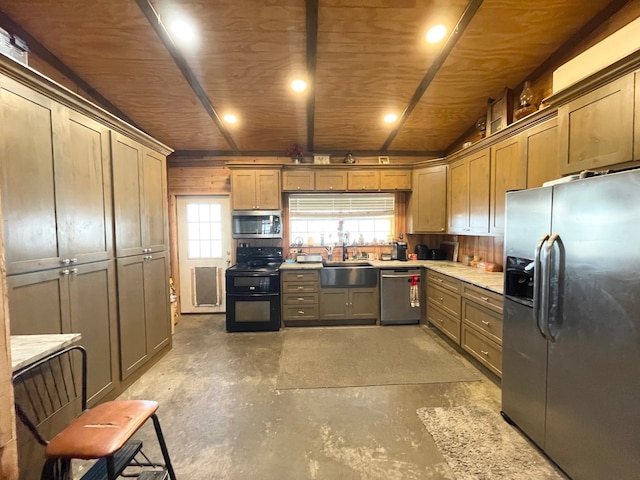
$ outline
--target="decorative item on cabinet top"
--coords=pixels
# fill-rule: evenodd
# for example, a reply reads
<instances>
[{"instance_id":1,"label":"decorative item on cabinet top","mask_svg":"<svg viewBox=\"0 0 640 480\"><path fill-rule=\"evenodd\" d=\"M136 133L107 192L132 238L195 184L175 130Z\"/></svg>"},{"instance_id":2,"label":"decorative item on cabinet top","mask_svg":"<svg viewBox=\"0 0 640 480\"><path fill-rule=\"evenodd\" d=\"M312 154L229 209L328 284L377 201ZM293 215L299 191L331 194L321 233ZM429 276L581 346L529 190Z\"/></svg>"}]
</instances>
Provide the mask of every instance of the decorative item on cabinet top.
<instances>
[{"instance_id":1,"label":"decorative item on cabinet top","mask_svg":"<svg viewBox=\"0 0 640 480\"><path fill-rule=\"evenodd\" d=\"M313 163L316 164L329 164L330 162L330 155L328 154L319 154L315 153L314 155L313 153Z\"/></svg>"},{"instance_id":2,"label":"decorative item on cabinet top","mask_svg":"<svg viewBox=\"0 0 640 480\"><path fill-rule=\"evenodd\" d=\"M304 158L304 148L299 143L293 143L284 153L291 158L294 163L301 163Z\"/></svg>"},{"instance_id":3,"label":"decorative item on cabinet top","mask_svg":"<svg viewBox=\"0 0 640 480\"><path fill-rule=\"evenodd\" d=\"M348 152L344 158L344 163L347 164L354 164L356 163L356 159L355 158L351 152Z\"/></svg>"}]
</instances>

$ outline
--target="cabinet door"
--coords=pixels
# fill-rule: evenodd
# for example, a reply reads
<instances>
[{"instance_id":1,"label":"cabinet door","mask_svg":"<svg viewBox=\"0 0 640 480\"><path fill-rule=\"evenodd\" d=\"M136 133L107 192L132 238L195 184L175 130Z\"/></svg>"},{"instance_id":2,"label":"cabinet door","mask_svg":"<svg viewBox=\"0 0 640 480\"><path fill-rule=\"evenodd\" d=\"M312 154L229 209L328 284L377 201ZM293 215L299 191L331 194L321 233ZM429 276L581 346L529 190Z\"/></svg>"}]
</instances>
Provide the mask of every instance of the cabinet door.
<instances>
[{"instance_id":1,"label":"cabinet door","mask_svg":"<svg viewBox=\"0 0 640 480\"><path fill-rule=\"evenodd\" d=\"M507 191L525 189L526 185L525 169L526 165L522 156L521 139L521 135L516 135L501 142L491 147L491 167L490 226L490 233L500 234L504 234L505 204L505 195Z\"/></svg>"},{"instance_id":2,"label":"cabinet door","mask_svg":"<svg viewBox=\"0 0 640 480\"><path fill-rule=\"evenodd\" d=\"M93 404L113 390L118 381L117 374L117 341L115 275L114 261L92 263L70 268L72 273L67 276L69 283L69 300L71 324L71 332L77 332L82 334L81 344L87 349L87 390L88 400Z\"/></svg>"},{"instance_id":3,"label":"cabinet door","mask_svg":"<svg viewBox=\"0 0 640 480\"><path fill-rule=\"evenodd\" d=\"M143 246L153 252L166 250L168 248L167 211L166 160L164 156L145 147L143 151L143 164L142 168L143 178L142 184L143 202L143 213L142 232Z\"/></svg>"},{"instance_id":4,"label":"cabinet door","mask_svg":"<svg viewBox=\"0 0 640 480\"><path fill-rule=\"evenodd\" d=\"M449 217L448 233L466 233L468 228L469 218L469 214L468 185L469 181L468 172L468 166L465 160L461 160L451 164L450 169L448 194L449 200Z\"/></svg>"},{"instance_id":5,"label":"cabinet door","mask_svg":"<svg viewBox=\"0 0 640 480\"><path fill-rule=\"evenodd\" d=\"M63 130L61 113L50 99L3 77L0 84L0 171L6 266L8 274L19 273L56 267L60 261L56 220L56 194L54 180L54 159L58 153Z\"/></svg>"},{"instance_id":6,"label":"cabinet door","mask_svg":"<svg viewBox=\"0 0 640 480\"><path fill-rule=\"evenodd\" d=\"M320 170L315 172L315 189L322 191L343 191L347 189L347 172L339 170Z\"/></svg>"},{"instance_id":7,"label":"cabinet door","mask_svg":"<svg viewBox=\"0 0 640 480\"><path fill-rule=\"evenodd\" d=\"M64 258L75 259L75 263L81 263L105 260L112 257L112 236L109 132L106 127L70 109L64 109L64 150L61 157L56 159L56 201L58 213L58 235L61 254Z\"/></svg>"},{"instance_id":8,"label":"cabinet door","mask_svg":"<svg viewBox=\"0 0 640 480\"><path fill-rule=\"evenodd\" d=\"M488 148L468 158L468 193L469 208L468 233L489 233L489 209L490 187L490 152Z\"/></svg>"},{"instance_id":9,"label":"cabinet door","mask_svg":"<svg viewBox=\"0 0 640 480\"><path fill-rule=\"evenodd\" d=\"M334 288L320 289L320 320L342 320L348 318L349 302L349 294L348 289Z\"/></svg>"},{"instance_id":10,"label":"cabinet door","mask_svg":"<svg viewBox=\"0 0 640 480\"><path fill-rule=\"evenodd\" d=\"M170 339L170 311L168 291L169 286L168 277L168 252L163 252L145 256L144 265L144 298L146 329L147 349L148 355L153 355L169 343Z\"/></svg>"},{"instance_id":11,"label":"cabinet door","mask_svg":"<svg viewBox=\"0 0 640 480\"><path fill-rule=\"evenodd\" d=\"M379 312L378 289L355 288L349 290L349 306L350 312L349 317L353 319L377 319L379 316Z\"/></svg>"},{"instance_id":12,"label":"cabinet door","mask_svg":"<svg viewBox=\"0 0 640 480\"><path fill-rule=\"evenodd\" d=\"M266 210L277 210L281 208L281 204L280 200L281 196L280 177L280 172L276 170L259 170L255 172L256 180L256 208Z\"/></svg>"},{"instance_id":13,"label":"cabinet door","mask_svg":"<svg viewBox=\"0 0 640 480\"><path fill-rule=\"evenodd\" d=\"M380 171L356 171L354 172L347 172L348 176L348 182L347 180L348 189L353 191L372 190L378 190L380 187Z\"/></svg>"},{"instance_id":14,"label":"cabinet door","mask_svg":"<svg viewBox=\"0 0 640 480\"><path fill-rule=\"evenodd\" d=\"M446 172L447 167L444 165L416 170L414 173L414 184L408 206L408 217L407 221L408 225L409 233L444 232L446 227L446 181L447 177Z\"/></svg>"},{"instance_id":15,"label":"cabinet door","mask_svg":"<svg viewBox=\"0 0 640 480\"><path fill-rule=\"evenodd\" d=\"M282 174L282 191L311 191L315 189L314 172L312 171L284 171Z\"/></svg>"},{"instance_id":16,"label":"cabinet door","mask_svg":"<svg viewBox=\"0 0 640 480\"><path fill-rule=\"evenodd\" d=\"M67 269L54 269L45 271L15 275L7 277L7 287L10 316L10 328L11 334L20 335L71 333L71 325L69 311L69 299L67 275L71 272ZM68 272L66 276L63 272Z\"/></svg>"},{"instance_id":17,"label":"cabinet door","mask_svg":"<svg viewBox=\"0 0 640 480\"><path fill-rule=\"evenodd\" d=\"M256 180L255 173L250 170L233 170L231 173L231 201L233 210L252 210L257 208L255 199L256 197Z\"/></svg>"},{"instance_id":18,"label":"cabinet door","mask_svg":"<svg viewBox=\"0 0 640 480\"><path fill-rule=\"evenodd\" d=\"M117 259L118 296L121 378L124 380L137 370L147 359L148 355L146 333L145 314L144 255L139 255Z\"/></svg>"},{"instance_id":19,"label":"cabinet door","mask_svg":"<svg viewBox=\"0 0 640 480\"><path fill-rule=\"evenodd\" d=\"M527 170L527 183L526 188L535 188L540 187L547 181L559 178L560 176L558 161L558 135L557 118L553 118L526 131L523 143L523 156L526 160Z\"/></svg>"},{"instance_id":20,"label":"cabinet door","mask_svg":"<svg viewBox=\"0 0 640 480\"><path fill-rule=\"evenodd\" d=\"M120 257L143 253L145 247L142 230L142 181L143 177L142 170L143 147L138 143L120 134L113 132L111 138L113 181L113 195L114 207L116 256Z\"/></svg>"},{"instance_id":21,"label":"cabinet door","mask_svg":"<svg viewBox=\"0 0 640 480\"><path fill-rule=\"evenodd\" d=\"M632 160L634 128L634 98L635 74L630 74L605 85L565 105L560 106L558 110L559 140L559 162L562 174L576 173L583 170L605 167Z\"/></svg>"},{"instance_id":22,"label":"cabinet door","mask_svg":"<svg viewBox=\"0 0 640 480\"><path fill-rule=\"evenodd\" d=\"M411 190L412 184L411 170L389 170L380 172L380 190Z\"/></svg>"}]
</instances>

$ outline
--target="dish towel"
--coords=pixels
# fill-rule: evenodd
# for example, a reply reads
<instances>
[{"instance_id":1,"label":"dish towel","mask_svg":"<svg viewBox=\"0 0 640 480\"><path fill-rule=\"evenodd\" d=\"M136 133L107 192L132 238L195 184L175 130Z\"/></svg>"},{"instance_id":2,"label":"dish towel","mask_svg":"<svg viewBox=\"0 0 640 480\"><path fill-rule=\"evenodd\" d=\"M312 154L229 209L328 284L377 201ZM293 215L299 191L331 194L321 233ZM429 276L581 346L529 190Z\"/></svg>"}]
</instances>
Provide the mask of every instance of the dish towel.
<instances>
[{"instance_id":1,"label":"dish towel","mask_svg":"<svg viewBox=\"0 0 640 480\"><path fill-rule=\"evenodd\" d=\"M419 291L418 287L419 275L413 275L411 280L410 287L410 303L411 307L420 307L419 296Z\"/></svg>"}]
</instances>

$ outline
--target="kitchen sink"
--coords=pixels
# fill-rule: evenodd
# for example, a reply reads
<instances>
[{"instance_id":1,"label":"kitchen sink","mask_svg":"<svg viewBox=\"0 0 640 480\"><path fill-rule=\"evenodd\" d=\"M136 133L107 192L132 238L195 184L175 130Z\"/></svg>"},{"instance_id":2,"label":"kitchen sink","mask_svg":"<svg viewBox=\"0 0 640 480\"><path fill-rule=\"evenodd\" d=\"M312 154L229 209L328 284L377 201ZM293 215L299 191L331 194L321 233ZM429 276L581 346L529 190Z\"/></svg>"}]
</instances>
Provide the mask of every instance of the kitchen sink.
<instances>
[{"instance_id":1,"label":"kitchen sink","mask_svg":"<svg viewBox=\"0 0 640 480\"><path fill-rule=\"evenodd\" d=\"M378 270L365 262L332 262L329 264L325 264L325 268L320 269L321 283L321 287L338 288L369 287L376 287L378 280Z\"/></svg>"},{"instance_id":2,"label":"kitchen sink","mask_svg":"<svg viewBox=\"0 0 640 480\"><path fill-rule=\"evenodd\" d=\"M369 261L347 260L345 261L323 261L323 265L326 267L351 267L366 266L370 266Z\"/></svg>"}]
</instances>

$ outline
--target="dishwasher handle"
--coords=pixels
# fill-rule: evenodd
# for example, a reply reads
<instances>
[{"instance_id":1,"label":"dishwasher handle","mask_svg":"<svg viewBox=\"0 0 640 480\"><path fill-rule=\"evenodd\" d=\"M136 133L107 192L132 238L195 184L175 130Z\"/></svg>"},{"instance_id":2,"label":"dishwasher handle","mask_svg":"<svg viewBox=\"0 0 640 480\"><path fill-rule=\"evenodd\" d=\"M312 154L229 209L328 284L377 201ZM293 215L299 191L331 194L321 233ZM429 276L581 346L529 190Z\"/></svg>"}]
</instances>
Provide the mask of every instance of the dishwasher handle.
<instances>
[{"instance_id":1,"label":"dishwasher handle","mask_svg":"<svg viewBox=\"0 0 640 480\"><path fill-rule=\"evenodd\" d=\"M420 278L420 274L381 274L381 278L412 278L415 276L419 276L418 281Z\"/></svg>"}]
</instances>

